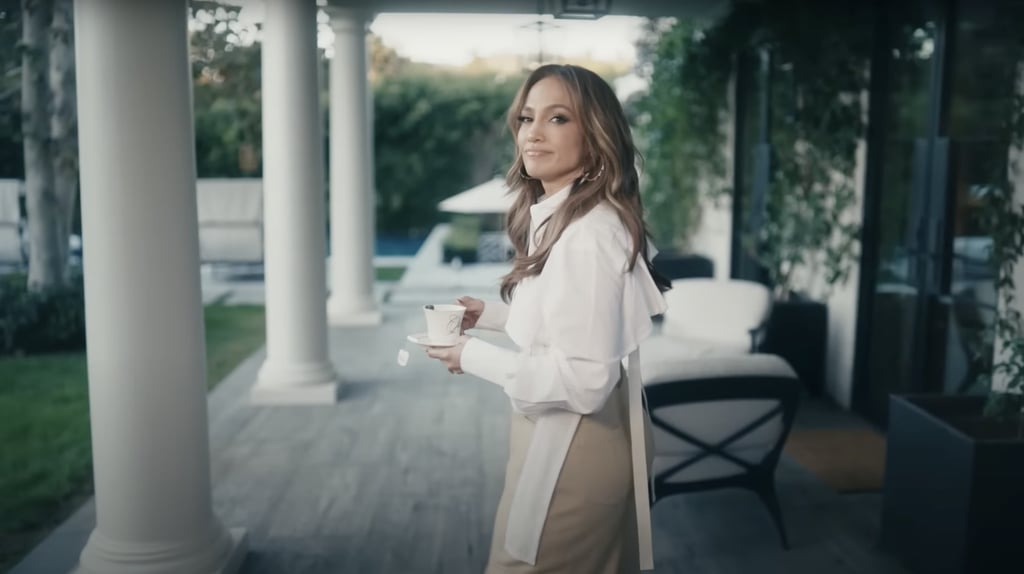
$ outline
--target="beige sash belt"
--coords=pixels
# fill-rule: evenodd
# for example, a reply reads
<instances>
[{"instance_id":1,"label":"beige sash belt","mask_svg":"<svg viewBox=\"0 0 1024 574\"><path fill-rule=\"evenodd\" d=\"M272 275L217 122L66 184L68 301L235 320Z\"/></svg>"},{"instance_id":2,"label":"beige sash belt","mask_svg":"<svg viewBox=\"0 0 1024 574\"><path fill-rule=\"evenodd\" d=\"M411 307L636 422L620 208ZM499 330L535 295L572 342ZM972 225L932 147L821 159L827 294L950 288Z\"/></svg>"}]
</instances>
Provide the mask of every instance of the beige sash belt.
<instances>
[{"instance_id":1,"label":"beige sash belt","mask_svg":"<svg viewBox=\"0 0 1024 574\"><path fill-rule=\"evenodd\" d=\"M627 372L629 399L628 403L634 490L639 540L640 562L640 570L653 570L653 545L649 493L654 489L650 486L647 465L645 425L643 406L643 385L640 364L639 349L629 355Z\"/></svg>"},{"instance_id":2,"label":"beige sash belt","mask_svg":"<svg viewBox=\"0 0 1024 574\"><path fill-rule=\"evenodd\" d=\"M568 411L552 411L537 417L532 439L526 455L509 513L506 533L505 548L509 555L531 565L535 565L541 536L550 502L563 464L581 416ZM639 351L635 350L628 357L627 377L628 393L628 414L630 430L633 479L638 529L641 570L653 570L653 553L648 480L642 384Z\"/></svg>"}]
</instances>

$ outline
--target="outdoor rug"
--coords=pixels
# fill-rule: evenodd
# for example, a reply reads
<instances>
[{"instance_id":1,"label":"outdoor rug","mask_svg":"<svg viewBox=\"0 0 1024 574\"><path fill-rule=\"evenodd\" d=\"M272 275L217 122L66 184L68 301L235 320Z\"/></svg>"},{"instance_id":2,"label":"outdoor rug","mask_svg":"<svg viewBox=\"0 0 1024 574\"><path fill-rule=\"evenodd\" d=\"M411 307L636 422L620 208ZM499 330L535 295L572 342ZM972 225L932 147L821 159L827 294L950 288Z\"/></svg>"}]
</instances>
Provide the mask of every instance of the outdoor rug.
<instances>
[{"instance_id":1,"label":"outdoor rug","mask_svg":"<svg viewBox=\"0 0 1024 574\"><path fill-rule=\"evenodd\" d=\"M884 478L886 438L873 428L861 427L831 428L793 428L783 449L786 455L840 493L849 493L881 490Z\"/></svg>"}]
</instances>

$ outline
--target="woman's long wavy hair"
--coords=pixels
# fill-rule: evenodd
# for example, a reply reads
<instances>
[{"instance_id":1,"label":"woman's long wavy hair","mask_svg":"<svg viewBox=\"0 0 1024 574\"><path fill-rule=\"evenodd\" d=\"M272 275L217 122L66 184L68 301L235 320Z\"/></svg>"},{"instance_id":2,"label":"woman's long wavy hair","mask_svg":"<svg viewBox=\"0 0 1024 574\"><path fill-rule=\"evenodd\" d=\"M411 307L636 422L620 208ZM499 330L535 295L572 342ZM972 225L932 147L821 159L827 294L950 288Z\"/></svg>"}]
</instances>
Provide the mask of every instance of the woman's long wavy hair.
<instances>
[{"instance_id":1,"label":"woman's long wavy hair","mask_svg":"<svg viewBox=\"0 0 1024 574\"><path fill-rule=\"evenodd\" d=\"M514 161L506 176L507 186L516 197L507 217L507 231L515 251L512 270L502 278L501 294L503 301L509 302L518 284L524 279L541 273L553 247L568 225L581 217L602 202L607 202L617 213L632 239L632 249L628 270L633 270L639 258L647 266L662 292L669 288L669 282L655 272L647 254L648 230L644 219L636 165L641 158L634 144L629 126L619 100L610 86L594 72L575 65L544 65L533 71L520 88L508 112L507 123L515 140L520 126L519 119L528 94L534 85L547 77L556 77L563 83L570 97L570 104L583 133L583 175L573 182L569 196L554 214L538 227L538 247L533 255L529 255L530 209L544 193L541 181L528 177L517 141Z\"/></svg>"}]
</instances>

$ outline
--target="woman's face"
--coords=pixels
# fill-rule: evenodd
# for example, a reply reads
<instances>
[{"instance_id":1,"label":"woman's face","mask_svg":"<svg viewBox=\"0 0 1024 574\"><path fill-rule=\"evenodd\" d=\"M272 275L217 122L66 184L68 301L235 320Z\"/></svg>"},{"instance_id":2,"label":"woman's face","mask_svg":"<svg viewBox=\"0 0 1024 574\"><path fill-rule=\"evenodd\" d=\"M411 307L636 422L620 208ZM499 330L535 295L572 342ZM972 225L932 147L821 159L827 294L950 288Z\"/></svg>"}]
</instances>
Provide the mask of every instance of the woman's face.
<instances>
[{"instance_id":1,"label":"woman's face","mask_svg":"<svg viewBox=\"0 0 1024 574\"><path fill-rule=\"evenodd\" d=\"M524 107L520 112L517 143L527 173L530 177L540 180L547 194L555 193L572 182L582 174L583 149L583 131L575 111L571 109L569 95L560 78L547 77L534 84L527 94Z\"/></svg>"}]
</instances>

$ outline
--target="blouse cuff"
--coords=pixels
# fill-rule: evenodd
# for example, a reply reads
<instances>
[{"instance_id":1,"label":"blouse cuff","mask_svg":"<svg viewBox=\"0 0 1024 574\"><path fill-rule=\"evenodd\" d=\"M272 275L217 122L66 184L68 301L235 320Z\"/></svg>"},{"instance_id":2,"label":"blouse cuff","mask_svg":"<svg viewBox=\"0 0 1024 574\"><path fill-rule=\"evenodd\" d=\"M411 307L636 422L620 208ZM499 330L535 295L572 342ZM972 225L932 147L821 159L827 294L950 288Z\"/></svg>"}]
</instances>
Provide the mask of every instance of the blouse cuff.
<instances>
[{"instance_id":1,"label":"blouse cuff","mask_svg":"<svg viewBox=\"0 0 1024 574\"><path fill-rule=\"evenodd\" d=\"M487 342L472 336L465 344L462 351L460 362L463 371L500 386L505 387L505 382L515 373L516 363L516 353L510 350Z\"/></svg>"},{"instance_id":2,"label":"blouse cuff","mask_svg":"<svg viewBox=\"0 0 1024 574\"><path fill-rule=\"evenodd\" d=\"M504 331L507 322L509 310L508 305L503 302L497 301L488 301L484 303L484 308L477 322L476 328L497 331Z\"/></svg>"}]
</instances>

